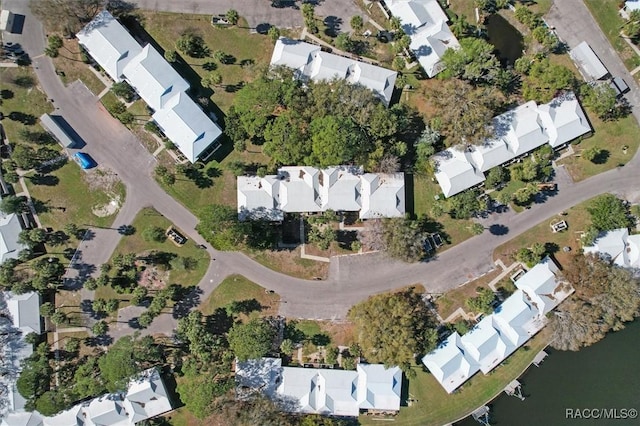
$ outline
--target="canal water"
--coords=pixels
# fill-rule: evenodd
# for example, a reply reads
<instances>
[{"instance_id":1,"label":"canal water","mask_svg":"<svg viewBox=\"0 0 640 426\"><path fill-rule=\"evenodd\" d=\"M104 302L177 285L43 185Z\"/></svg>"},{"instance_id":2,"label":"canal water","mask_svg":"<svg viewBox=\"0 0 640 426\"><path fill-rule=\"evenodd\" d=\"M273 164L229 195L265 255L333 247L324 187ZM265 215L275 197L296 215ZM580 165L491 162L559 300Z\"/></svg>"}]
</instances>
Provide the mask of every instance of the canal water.
<instances>
[{"instance_id":1,"label":"canal water","mask_svg":"<svg viewBox=\"0 0 640 426\"><path fill-rule=\"evenodd\" d=\"M500 14L494 14L489 16L485 23L489 41L496 49L496 55L503 65L512 67L516 60L521 57L524 47L524 42L522 34L505 19Z\"/></svg>"},{"instance_id":2,"label":"canal water","mask_svg":"<svg viewBox=\"0 0 640 426\"><path fill-rule=\"evenodd\" d=\"M492 425L519 426L548 426L579 425L616 426L640 425L640 417L630 418L634 412L621 409L640 411L640 320L636 320L621 331L610 334L601 342L576 352L555 351L551 349L545 350L550 354L539 367L531 366L520 379L525 400L521 401L515 397L502 394L490 404ZM590 411L580 411L588 416L599 415L617 416L617 419L578 419L576 414L567 411L577 409ZM479 426L477 422L471 418L467 418L458 426ZM593 409L614 409L604 413Z\"/></svg>"}]
</instances>

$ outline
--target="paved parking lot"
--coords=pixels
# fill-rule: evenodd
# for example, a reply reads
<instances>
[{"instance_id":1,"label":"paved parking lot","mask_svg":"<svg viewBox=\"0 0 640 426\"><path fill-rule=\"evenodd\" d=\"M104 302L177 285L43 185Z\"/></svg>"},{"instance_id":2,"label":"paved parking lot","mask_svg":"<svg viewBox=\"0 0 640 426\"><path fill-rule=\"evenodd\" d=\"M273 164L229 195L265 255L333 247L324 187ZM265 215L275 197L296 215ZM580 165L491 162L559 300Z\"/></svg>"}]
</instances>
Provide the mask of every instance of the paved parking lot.
<instances>
[{"instance_id":1,"label":"paved parking lot","mask_svg":"<svg viewBox=\"0 0 640 426\"><path fill-rule=\"evenodd\" d=\"M301 27L303 23L301 11L299 9L301 1L293 2L282 1L283 7L276 7L268 0L137 0L136 2L141 9L199 14L224 14L228 10L233 8L248 21L249 27L254 28L262 24L268 24L283 28ZM366 15L359 7L354 0L319 0L316 9L316 15L324 17L336 17L343 28L349 30L348 22L353 15L361 15L366 21Z\"/></svg>"}]
</instances>

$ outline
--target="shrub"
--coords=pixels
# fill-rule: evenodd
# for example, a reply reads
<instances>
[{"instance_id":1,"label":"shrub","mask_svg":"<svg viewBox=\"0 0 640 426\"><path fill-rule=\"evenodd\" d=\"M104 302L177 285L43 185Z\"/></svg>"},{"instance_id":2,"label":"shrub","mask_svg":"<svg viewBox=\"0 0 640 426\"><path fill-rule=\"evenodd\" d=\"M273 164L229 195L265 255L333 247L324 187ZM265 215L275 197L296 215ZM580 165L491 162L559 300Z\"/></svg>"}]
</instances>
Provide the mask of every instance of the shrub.
<instances>
[{"instance_id":1,"label":"shrub","mask_svg":"<svg viewBox=\"0 0 640 426\"><path fill-rule=\"evenodd\" d=\"M167 237L164 230L162 228L155 226L148 226L142 233L142 237L145 241L150 242L156 242L161 243L166 241Z\"/></svg>"},{"instance_id":2,"label":"shrub","mask_svg":"<svg viewBox=\"0 0 640 426\"><path fill-rule=\"evenodd\" d=\"M201 36L192 31L188 30L180 36L176 42L176 47L181 51L191 57L198 58L206 57L209 53L209 50Z\"/></svg>"}]
</instances>

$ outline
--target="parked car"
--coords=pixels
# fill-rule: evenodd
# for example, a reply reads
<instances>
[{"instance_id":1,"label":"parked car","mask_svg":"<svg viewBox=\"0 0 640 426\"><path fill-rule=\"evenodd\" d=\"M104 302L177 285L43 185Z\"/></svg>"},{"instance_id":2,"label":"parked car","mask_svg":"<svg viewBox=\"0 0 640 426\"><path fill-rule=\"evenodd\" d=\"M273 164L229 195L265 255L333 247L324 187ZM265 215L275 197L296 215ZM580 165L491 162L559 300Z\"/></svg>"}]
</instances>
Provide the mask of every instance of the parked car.
<instances>
[{"instance_id":1,"label":"parked car","mask_svg":"<svg viewBox=\"0 0 640 426\"><path fill-rule=\"evenodd\" d=\"M97 166L96 162L92 157L87 154L82 152L77 152L74 156L75 161L77 161L81 168L86 170Z\"/></svg>"}]
</instances>

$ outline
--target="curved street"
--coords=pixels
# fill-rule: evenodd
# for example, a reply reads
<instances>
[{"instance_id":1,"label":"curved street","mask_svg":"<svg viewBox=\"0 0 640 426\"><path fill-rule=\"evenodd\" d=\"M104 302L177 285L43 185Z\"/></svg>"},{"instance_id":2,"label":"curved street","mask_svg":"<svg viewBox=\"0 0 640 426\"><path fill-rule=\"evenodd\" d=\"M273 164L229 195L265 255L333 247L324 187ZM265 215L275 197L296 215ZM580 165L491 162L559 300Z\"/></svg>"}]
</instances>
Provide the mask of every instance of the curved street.
<instances>
[{"instance_id":1,"label":"curved street","mask_svg":"<svg viewBox=\"0 0 640 426\"><path fill-rule=\"evenodd\" d=\"M560 183L558 194L519 214L511 212L491 215L483 224L502 226L509 231L500 236L487 232L455 246L424 263L408 264L383 258L378 254L335 257L331 260L329 278L325 281L306 281L290 277L271 270L236 252L217 252L207 245L212 261L199 286L201 290L200 299L204 300L227 275L237 273L281 295L280 313L289 317L328 319L339 319L344 317L350 306L373 294L416 283L424 285L428 292L442 292L456 287L492 267L492 253L495 248L538 223L598 194L612 192L631 200L640 198L637 184L640 180L640 158L637 154L629 164L578 183ZM195 230L197 219L191 212L163 191L152 176L156 160L121 123L109 115L95 96L78 81L65 88L57 76L50 59L43 55L45 37L41 24L30 15L25 2L17 0L3 1L5 7L26 16L23 34L6 40L20 42L29 54L42 89L53 101L57 114L62 115L87 144L83 149L103 165L117 173L126 186L126 200L110 229L93 229L95 236L78 247L81 252L74 274L81 276L94 273L99 265L108 261L121 236L117 231L118 226L130 224L140 209L146 206L152 206L199 244L205 241ZM626 70L616 54L605 57L607 66L614 67L631 87L630 101L636 118L640 117L637 100L639 90L633 78L617 69ZM176 324L172 315L160 315L144 333L171 333ZM572 16L584 23L593 19L581 0L563 0ZM135 309L125 310L111 334L115 338L133 331L127 323L127 316L136 316ZM599 55L601 49L612 49L606 40L596 43L587 37L597 38L600 31L591 31L583 36ZM564 40L570 39L563 32L572 31L577 27L556 28ZM91 298L87 291L82 297ZM585 26L599 28L593 23Z\"/></svg>"}]
</instances>

